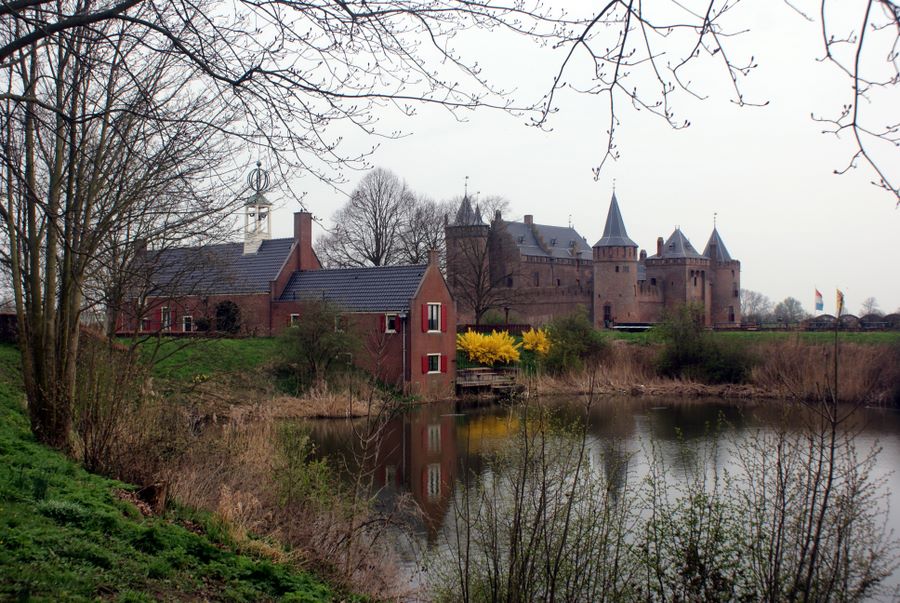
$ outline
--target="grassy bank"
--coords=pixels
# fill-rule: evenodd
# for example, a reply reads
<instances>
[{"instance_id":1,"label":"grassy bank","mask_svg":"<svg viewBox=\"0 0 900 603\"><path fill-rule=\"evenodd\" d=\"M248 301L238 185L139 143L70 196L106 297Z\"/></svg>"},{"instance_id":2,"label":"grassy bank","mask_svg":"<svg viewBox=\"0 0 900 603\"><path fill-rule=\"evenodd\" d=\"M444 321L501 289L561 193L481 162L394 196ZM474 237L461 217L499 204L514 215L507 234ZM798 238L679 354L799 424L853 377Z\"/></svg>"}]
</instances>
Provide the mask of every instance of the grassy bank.
<instances>
[{"instance_id":1,"label":"grassy bank","mask_svg":"<svg viewBox=\"0 0 900 603\"><path fill-rule=\"evenodd\" d=\"M806 332L782 331L717 331L710 334L716 339L726 343L752 344L796 341L807 344L828 344L834 342L834 333L830 331ZM838 343L850 343L866 345L879 345L900 344L900 331L856 332L838 332ZM638 344L645 344L658 343L661 339L655 331L651 330L643 332L632 333L622 332L611 332L610 336L615 339Z\"/></svg>"},{"instance_id":2,"label":"grassy bank","mask_svg":"<svg viewBox=\"0 0 900 603\"><path fill-rule=\"evenodd\" d=\"M4 344L0 348L0 599L71 601L103 599L125 601L182 600L245 601L330 601L338 598L332 588L311 575L262 557L235 553L226 529L210 515L177 508L162 517L144 517L129 500L132 487L87 473L71 460L34 442L24 413L18 351ZM258 548L273 550L271 544Z\"/></svg>"}]
</instances>

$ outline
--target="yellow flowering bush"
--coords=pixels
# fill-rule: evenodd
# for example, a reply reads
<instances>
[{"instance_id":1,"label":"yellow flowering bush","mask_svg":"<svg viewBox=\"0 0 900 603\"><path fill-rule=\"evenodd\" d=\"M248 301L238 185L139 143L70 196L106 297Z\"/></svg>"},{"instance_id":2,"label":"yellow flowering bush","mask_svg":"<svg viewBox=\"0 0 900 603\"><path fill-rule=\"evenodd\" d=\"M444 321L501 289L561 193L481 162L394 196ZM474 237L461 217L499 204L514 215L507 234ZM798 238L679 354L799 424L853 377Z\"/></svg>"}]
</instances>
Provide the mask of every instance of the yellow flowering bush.
<instances>
[{"instance_id":1,"label":"yellow flowering bush","mask_svg":"<svg viewBox=\"0 0 900 603\"><path fill-rule=\"evenodd\" d=\"M550 351L551 344L547 333L542 329L530 329L522 333L523 347L524 349L532 351L537 355L544 356Z\"/></svg>"},{"instance_id":2,"label":"yellow flowering bush","mask_svg":"<svg viewBox=\"0 0 900 603\"><path fill-rule=\"evenodd\" d=\"M457 336L457 348L465 353L470 361L489 366L500 363L506 364L519 361L520 357L519 349L522 344L516 343L514 338L505 331L500 332L494 331L489 335L470 330Z\"/></svg>"}]
</instances>

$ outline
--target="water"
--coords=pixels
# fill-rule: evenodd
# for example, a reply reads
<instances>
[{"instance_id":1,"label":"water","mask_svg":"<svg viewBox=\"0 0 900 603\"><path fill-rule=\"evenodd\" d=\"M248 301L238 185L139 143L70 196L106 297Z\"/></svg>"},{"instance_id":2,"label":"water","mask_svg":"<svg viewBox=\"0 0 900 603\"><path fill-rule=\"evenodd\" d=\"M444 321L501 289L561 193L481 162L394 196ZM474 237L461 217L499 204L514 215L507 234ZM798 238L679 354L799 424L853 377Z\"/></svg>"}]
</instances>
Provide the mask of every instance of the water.
<instances>
[{"instance_id":1,"label":"water","mask_svg":"<svg viewBox=\"0 0 900 603\"><path fill-rule=\"evenodd\" d=\"M389 422L385 427L375 456L365 463L372 476L378 502L383 510L394 510L400 501L413 500L421 512L402 514L411 537L398 540L398 550L412 581L421 580L420 563L437 547L446 546L452 525L454 497L463 481L479 480L485 471L485 456L498 449L523 427L521 411L498 405L462 409L450 402L419 407ZM796 429L808 418L799 413L786 422L781 409L784 402L767 401L757 404L741 401L619 397L595 402L587 415L588 437L587 456L590 467L611 473L613 467L626 463L630 474L639 478L646 470L648 445L653 442L667 468L668 480L679 481L686 470L684 448L698 448L718 437L721 442L738 442L761 430ZM894 469L900 466L900 411L862 408L845 425L853 434L857 450L861 453L880 447L874 471L890 492L888 499L889 509L900 509L900 479ZM320 455L341 460L340 465L355 470L358 456L351 453L358 439L354 432L354 422L346 420L323 420L307 422ZM553 404L562 420L585 418L583 400L555 400ZM727 466L730 460L727 445L704 462ZM888 512L887 528L900 534L900 513ZM894 572L887 584L900 586L900 573Z\"/></svg>"}]
</instances>

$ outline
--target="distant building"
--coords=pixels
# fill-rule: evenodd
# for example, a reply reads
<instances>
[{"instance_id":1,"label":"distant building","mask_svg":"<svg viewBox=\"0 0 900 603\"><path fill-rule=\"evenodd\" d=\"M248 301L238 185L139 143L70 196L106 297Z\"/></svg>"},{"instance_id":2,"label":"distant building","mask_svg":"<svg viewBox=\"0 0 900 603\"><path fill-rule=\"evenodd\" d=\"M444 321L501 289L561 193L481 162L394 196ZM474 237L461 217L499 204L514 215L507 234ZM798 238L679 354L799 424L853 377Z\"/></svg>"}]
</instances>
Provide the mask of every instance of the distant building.
<instances>
[{"instance_id":1,"label":"distant building","mask_svg":"<svg viewBox=\"0 0 900 603\"><path fill-rule=\"evenodd\" d=\"M707 325L731 326L740 324L740 262L732 258L715 226L701 255L678 227L667 240L657 239L656 254L648 257L628 235L615 193L611 200L603 234L591 248L574 228L536 224L530 214L521 222L506 222L498 212L490 225L484 224L477 209L472 210L470 200L464 197L454 223L446 226L448 284L458 301L461 322L474 322L476 313L466 294L477 280L471 276L478 263L469 261L460 250L479 248L485 250L483 264L494 289L492 309L509 309L513 320L539 324L581 309L589 314L597 327L609 327L626 323L656 323L665 311L689 302L701 304Z\"/></svg>"},{"instance_id":2,"label":"distant building","mask_svg":"<svg viewBox=\"0 0 900 603\"><path fill-rule=\"evenodd\" d=\"M362 349L352 358L356 364L372 372L385 383L395 385L408 392L436 396L451 392L455 374L455 305L433 252L429 264L421 265L323 270L312 246L312 215L306 212L295 213L293 238L270 239L269 206L258 193L245 208L245 242L145 252L146 288L122 311L117 330L121 333L145 332L175 335L201 331L215 331L242 335L271 336L281 332L303 316L304 306L312 300L325 300L337 305L362 339Z\"/></svg>"}]
</instances>

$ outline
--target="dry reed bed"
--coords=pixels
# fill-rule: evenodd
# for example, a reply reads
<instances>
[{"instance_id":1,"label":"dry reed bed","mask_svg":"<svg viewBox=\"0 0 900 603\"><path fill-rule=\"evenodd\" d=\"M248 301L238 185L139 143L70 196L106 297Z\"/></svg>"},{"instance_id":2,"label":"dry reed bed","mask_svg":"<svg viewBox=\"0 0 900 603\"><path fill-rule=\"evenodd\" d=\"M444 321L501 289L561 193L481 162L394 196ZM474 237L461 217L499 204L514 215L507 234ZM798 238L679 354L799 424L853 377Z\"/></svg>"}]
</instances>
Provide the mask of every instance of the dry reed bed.
<instances>
[{"instance_id":1,"label":"dry reed bed","mask_svg":"<svg viewBox=\"0 0 900 603\"><path fill-rule=\"evenodd\" d=\"M168 474L170 495L185 505L214 512L239 548L315 571L333 582L380 599L394 597L397 571L392 553L364 526L374 521L363 498L356 500L344 493L319 491L286 499L285 488L286 473L298 469L278 446L283 437L280 433L277 413L258 412L229 419L223 424L206 429ZM301 470L297 480L313 479ZM281 543L287 546L286 550L272 543Z\"/></svg>"},{"instance_id":2,"label":"dry reed bed","mask_svg":"<svg viewBox=\"0 0 900 603\"><path fill-rule=\"evenodd\" d=\"M591 387L597 395L620 394L655 396L683 396L770 399L781 398L804 400L819 400L832 394L834 380L834 349L831 345L802 343L795 341L776 341L757 344L747 347L754 363L748 382L740 384L706 384L690 380L660 377L655 366L660 347L615 342L607 358L594 368L559 376L544 374L526 377L524 381L531 395L586 394ZM838 349L838 397L839 401L879 405L889 405L900 401L900 349L891 346L842 343Z\"/></svg>"}]
</instances>

